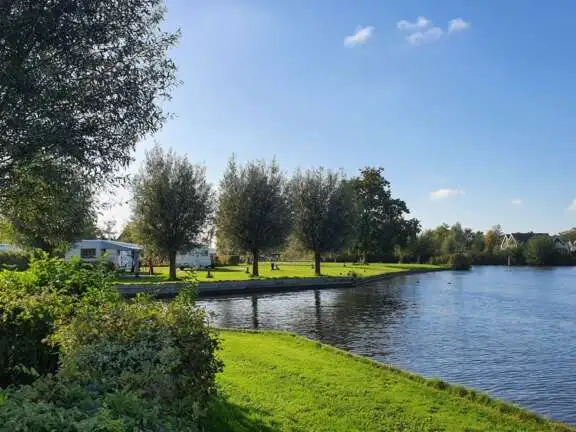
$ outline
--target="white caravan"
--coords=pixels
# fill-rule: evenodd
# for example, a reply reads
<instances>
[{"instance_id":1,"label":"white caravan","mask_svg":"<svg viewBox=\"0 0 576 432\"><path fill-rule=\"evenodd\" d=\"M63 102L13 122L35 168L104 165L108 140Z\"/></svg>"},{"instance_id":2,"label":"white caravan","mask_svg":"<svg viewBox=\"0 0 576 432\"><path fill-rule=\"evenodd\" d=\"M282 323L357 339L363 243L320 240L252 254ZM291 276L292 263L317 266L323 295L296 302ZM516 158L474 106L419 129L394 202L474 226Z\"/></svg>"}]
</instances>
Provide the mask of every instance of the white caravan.
<instances>
[{"instance_id":1,"label":"white caravan","mask_svg":"<svg viewBox=\"0 0 576 432\"><path fill-rule=\"evenodd\" d=\"M187 253L178 253L176 257L176 267L181 269L188 268L207 268L212 266L212 259L209 248L203 246L198 248L193 249Z\"/></svg>"},{"instance_id":2,"label":"white caravan","mask_svg":"<svg viewBox=\"0 0 576 432\"><path fill-rule=\"evenodd\" d=\"M137 270L132 267L139 262L142 246L134 244L108 240L81 240L75 244L66 254L67 261L73 257L78 257L84 261L96 263L102 257L107 261L114 264L116 268L128 271L133 270Z\"/></svg>"}]
</instances>

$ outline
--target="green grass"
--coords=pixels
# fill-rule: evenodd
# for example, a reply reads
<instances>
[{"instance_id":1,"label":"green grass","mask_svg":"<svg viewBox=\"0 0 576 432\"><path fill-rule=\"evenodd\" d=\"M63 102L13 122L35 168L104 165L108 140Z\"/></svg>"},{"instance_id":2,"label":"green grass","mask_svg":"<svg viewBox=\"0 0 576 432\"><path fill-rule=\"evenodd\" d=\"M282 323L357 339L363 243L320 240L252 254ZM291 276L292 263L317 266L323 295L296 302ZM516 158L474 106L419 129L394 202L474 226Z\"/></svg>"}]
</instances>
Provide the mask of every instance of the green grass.
<instances>
[{"instance_id":1,"label":"green grass","mask_svg":"<svg viewBox=\"0 0 576 432\"><path fill-rule=\"evenodd\" d=\"M217 380L223 396L211 407L206 422L206 429L215 432L283 431L419 431L539 431L575 431L567 426L548 421L511 405L491 399L487 396L461 387L454 387L437 380L429 380L290 334L274 332L221 331L223 349L220 354L225 364L224 372L218 375Z\"/></svg>"},{"instance_id":2,"label":"green grass","mask_svg":"<svg viewBox=\"0 0 576 432\"><path fill-rule=\"evenodd\" d=\"M375 263L364 265L360 265L326 262L321 267L323 276L330 277L336 277L347 276L350 271L355 272L357 276L362 277L392 273L428 269L436 269L441 267L427 264L407 264ZM271 271L269 262L262 262L260 266L260 279L289 278L306 278L315 276L311 262L284 262L278 263L280 270ZM247 265L240 265L236 266L222 266L211 270L212 278L207 278L207 270L202 270L195 272L199 282L209 282L243 280L249 280L253 279L246 271ZM156 267L154 276L146 275L147 269L142 267L143 276L136 279L130 276L118 277L117 283L155 283L168 281L168 267ZM177 277L183 278L190 274L185 271L178 270Z\"/></svg>"}]
</instances>

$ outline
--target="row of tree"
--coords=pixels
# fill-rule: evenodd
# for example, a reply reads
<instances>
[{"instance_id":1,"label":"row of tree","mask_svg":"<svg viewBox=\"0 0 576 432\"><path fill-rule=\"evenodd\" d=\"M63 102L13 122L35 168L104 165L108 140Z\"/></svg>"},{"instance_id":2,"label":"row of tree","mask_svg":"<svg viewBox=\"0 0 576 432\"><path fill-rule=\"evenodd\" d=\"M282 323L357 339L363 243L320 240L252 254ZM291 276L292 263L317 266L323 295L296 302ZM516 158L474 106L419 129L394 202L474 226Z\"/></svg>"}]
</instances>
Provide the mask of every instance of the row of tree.
<instances>
[{"instance_id":1,"label":"row of tree","mask_svg":"<svg viewBox=\"0 0 576 432\"><path fill-rule=\"evenodd\" d=\"M205 167L191 163L187 158L157 146L147 153L145 162L134 181L133 218L124 231L121 239L140 241L146 246L148 255L166 257L170 264L170 277L176 278L176 254L192 249L200 240L207 241L216 233L219 251L250 254L253 276L259 276L258 264L261 254L282 249L286 244L289 236L304 249L311 251L314 257L316 275L320 274L322 257L329 252L352 249L364 262L392 254L395 247L405 246L409 238L416 236L420 228L417 219L406 219L409 212L406 202L393 197L390 184L384 177L382 168L364 168L356 178L348 179L341 173L322 168L296 171L289 179L275 162L254 161L241 165L233 158L229 161L217 193L207 181Z\"/></svg>"},{"instance_id":2,"label":"row of tree","mask_svg":"<svg viewBox=\"0 0 576 432\"><path fill-rule=\"evenodd\" d=\"M451 226L443 224L434 229L427 230L414 237L410 237L404 246L398 246L395 251L396 257L401 261L444 263L448 262L451 255L456 254L464 254L468 256L472 264L505 265L561 265L576 264L576 255L557 249L554 244L554 238L548 234L533 235L527 233L528 240L513 247L501 247L504 234L500 226L496 225L485 233L481 231L474 231L468 228L463 228L461 224L457 223ZM576 241L576 228L559 234L558 237L567 241Z\"/></svg>"}]
</instances>

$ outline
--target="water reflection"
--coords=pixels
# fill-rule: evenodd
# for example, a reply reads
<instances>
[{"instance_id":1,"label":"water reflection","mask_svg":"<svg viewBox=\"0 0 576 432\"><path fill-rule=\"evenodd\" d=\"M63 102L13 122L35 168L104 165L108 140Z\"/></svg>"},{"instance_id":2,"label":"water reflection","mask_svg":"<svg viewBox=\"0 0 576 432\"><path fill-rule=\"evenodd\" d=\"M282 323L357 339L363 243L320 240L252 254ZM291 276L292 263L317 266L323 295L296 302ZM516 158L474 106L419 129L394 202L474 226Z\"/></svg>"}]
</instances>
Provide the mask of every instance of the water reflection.
<instances>
[{"instance_id":1,"label":"water reflection","mask_svg":"<svg viewBox=\"0 0 576 432\"><path fill-rule=\"evenodd\" d=\"M214 324L225 327L285 329L423 374L474 387L560 420L576 423L576 414L572 408L576 399L576 381L573 371L576 365L576 271L571 269L540 271L528 269L480 268L468 273L441 273L404 277L356 288L220 298L199 302L213 313Z\"/></svg>"}]
</instances>

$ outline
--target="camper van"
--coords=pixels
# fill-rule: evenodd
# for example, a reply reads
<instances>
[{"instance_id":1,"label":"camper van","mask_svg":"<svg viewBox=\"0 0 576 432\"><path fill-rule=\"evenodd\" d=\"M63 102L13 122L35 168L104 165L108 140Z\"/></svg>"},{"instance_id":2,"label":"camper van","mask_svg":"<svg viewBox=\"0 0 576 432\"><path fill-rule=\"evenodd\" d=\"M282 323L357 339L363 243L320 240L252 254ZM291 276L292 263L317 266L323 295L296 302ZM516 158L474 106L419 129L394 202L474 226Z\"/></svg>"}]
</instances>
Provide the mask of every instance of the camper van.
<instances>
[{"instance_id":1,"label":"camper van","mask_svg":"<svg viewBox=\"0 0 576 432\"><path fill-rule=\"evenodd\" d=\"M93 263L103 259L113 264L116 269L128 271L134 271L139 259L142 248L142 246L134 244L122 242L106 240L81 240L75 244L66 254L67 261L73 257L77 257L84 261Z\"/></svg>"},{"instance_id":2,"label":"camper van","mask_svg":"<svg viewBox=\"0 0 576 432\"><path fill-rule=\"evenodd\" d=\"M212 258L209 248L203 246L203 247L196 248L186 253L178 253L176 257L176 266L181 269L189 268L193 269L202 268L208 268L213 265Z\"/></svg>"}]
</instances>

